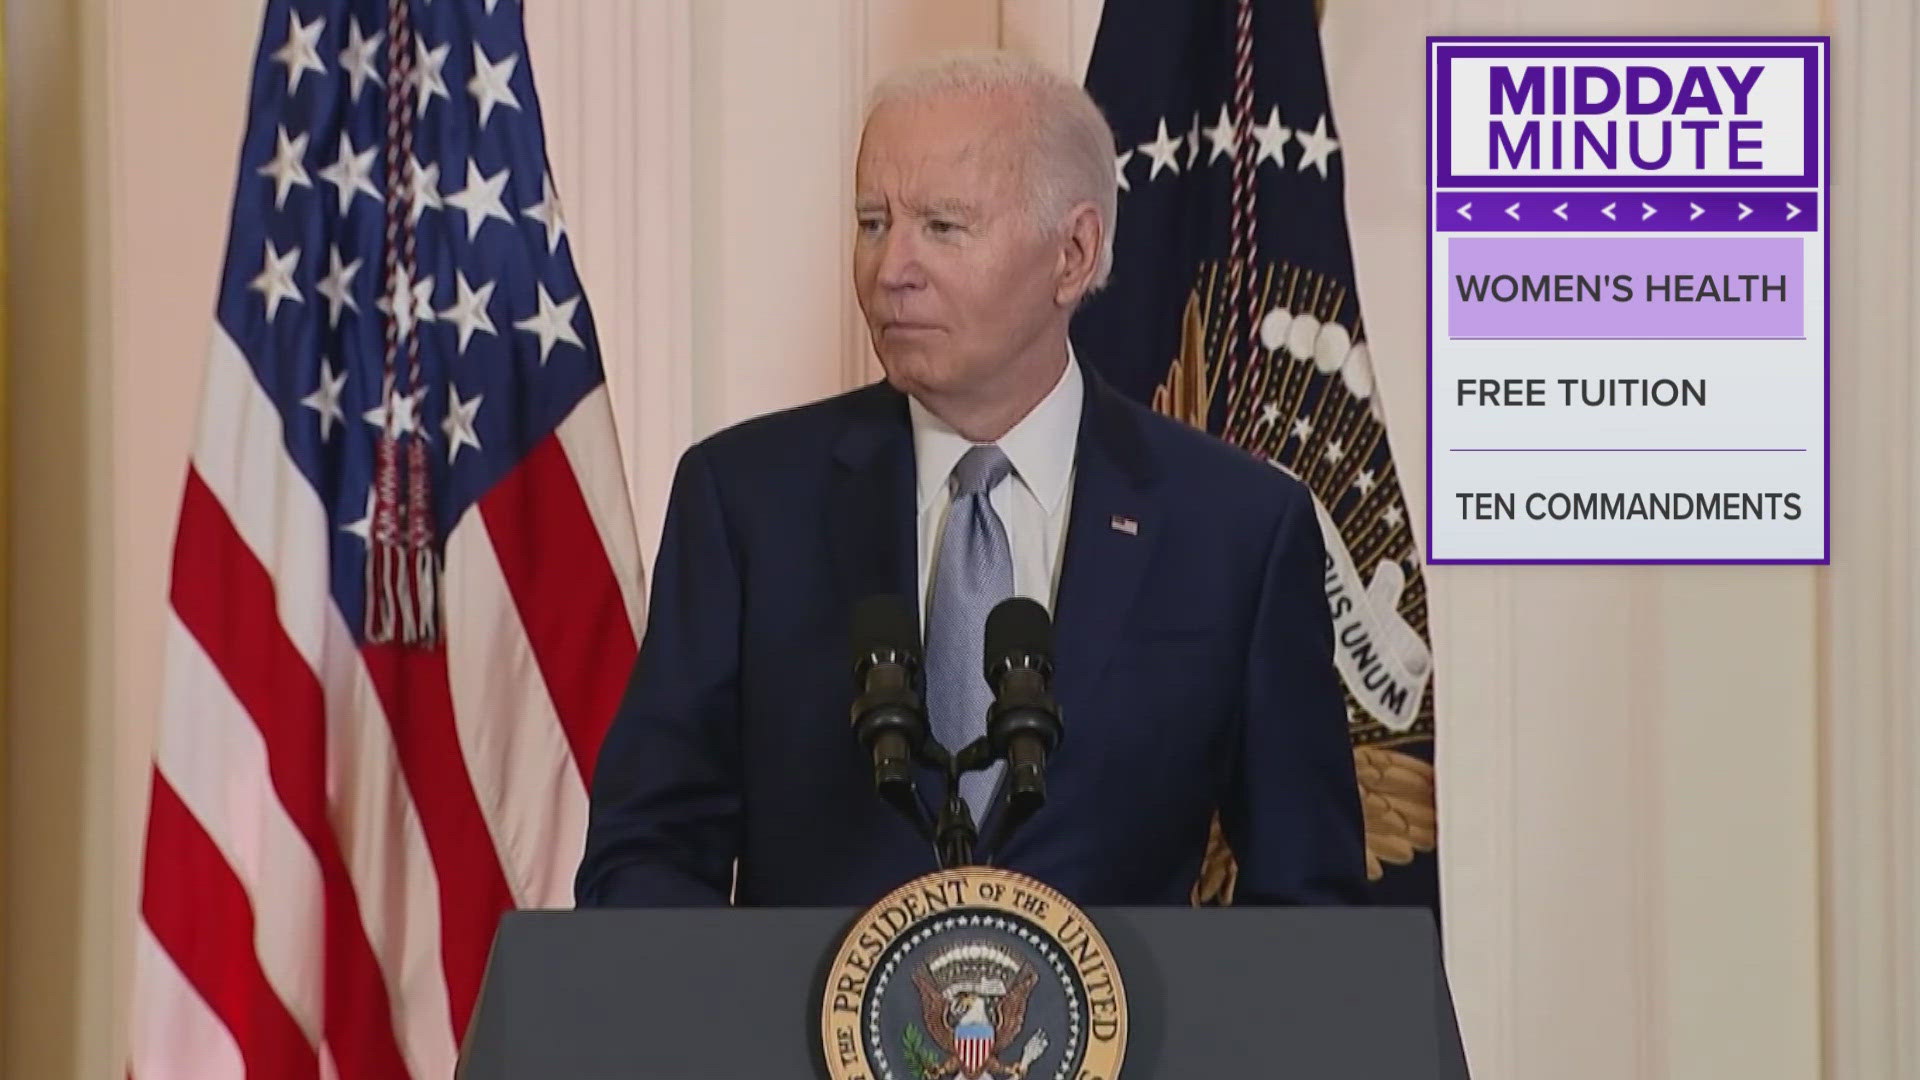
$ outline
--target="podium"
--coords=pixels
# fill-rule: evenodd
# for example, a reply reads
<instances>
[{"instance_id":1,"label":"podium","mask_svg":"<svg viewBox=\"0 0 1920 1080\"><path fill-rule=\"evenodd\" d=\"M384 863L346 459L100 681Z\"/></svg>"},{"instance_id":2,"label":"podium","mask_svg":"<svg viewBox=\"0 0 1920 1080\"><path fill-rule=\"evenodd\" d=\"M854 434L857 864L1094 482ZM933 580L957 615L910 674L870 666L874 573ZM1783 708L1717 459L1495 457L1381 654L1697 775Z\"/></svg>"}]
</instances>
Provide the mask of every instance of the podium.
<instances>
[{"instance_id":1,"label":"podium","mask_svg":"<svg viewBox=\"0 0 1920 1080\"><path fill-rule=\"evenodd\" d=\"M849 909L652 909L509 913L499 929L458 1075L466 1080L799 1080L824 1076L818 1017L831 951L859 913ZM1089 908L1086 913L1104 936L1125 979L1131 1017L1123 1080L1310 1078L1323 1080L1464 1080L1468 1075L1430 913L1417 908Z\"/></svg>"}]
</instances>

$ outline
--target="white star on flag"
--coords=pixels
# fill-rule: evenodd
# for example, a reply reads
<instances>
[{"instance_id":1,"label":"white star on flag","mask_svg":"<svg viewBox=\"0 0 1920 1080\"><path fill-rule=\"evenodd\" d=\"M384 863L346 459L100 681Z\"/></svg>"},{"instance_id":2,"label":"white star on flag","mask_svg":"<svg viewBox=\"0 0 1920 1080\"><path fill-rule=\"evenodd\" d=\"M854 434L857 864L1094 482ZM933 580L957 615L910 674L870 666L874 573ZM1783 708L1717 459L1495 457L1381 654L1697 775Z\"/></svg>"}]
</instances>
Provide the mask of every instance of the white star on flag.
<instances>
[{"instance_id":1,"label":"white star on flag","mask_svg":"<svg viewBox=\"0 0 1920 1080\"><path fill-rule=\"evenodd\" d=\"M484 129L496 105L505 105L517 111L522 107L509 83L520 58L515 54L495 64L487 56L477 41L474 46L475 73L468 83L468 91L475 99L478 107L480 127Z\"/></svg>"},{"instance_id":2,"label":"white star on flag","mask_svg":"<svg viewBox=\"0 0 1920 1080\"><path fill-rule=\"evenodd\" d=\"M457 298L453 306L440 312L441 321L455 323L458 328L460 354L464 354L472 334L477 331L496 336L497 331L486 309L490 303L496 282L486 282L476 289L469 286L463 271L456 271Z\"/></svg>"},{"instance_id":3,"label":"white star on flag","mask_svg":"<svg viewBox=\"0 0 1920 1080\"><path fill-rule=\"evenodd\" d=\"M449 443L449 464L456 462L460 449L469 445L477 451L482 450L474 425L476 415L485 395L476 395L473 399L462 401L457 386L449 384L449 406L442 423L442 429Z\"/></svg>"},{"instance_id":4,"label":"white star on flag","mask_svg":"<svg viewBox=\"0 0 1920 1080\"><path fill-rule=\"evenodd\" d=\"M1294 134L1303 149L1303 154L1297 165L1298 171L1304 171L1310 165L1316 167L1323 179L1329 176L1328 164L1331 154L1339 148L1339 142L1326 133L1326 116L1322 113L1312 132L1300 131Z\"/></svg>"},{"instance_id":5,"label":"white star on flag","mask_svg":"<svg viewBox=\"0 0 1920 1080\"><path fill-rule=\"evenodd\" d=\"M265 299L267 322L273 323L281 300L302 301L302 297L292 278L302 250L296 247L283 256L278 254L272 241L268 239L265 243L264 269L250 282L250 288L262 294Z\"/></svg>"},{"instance_id":6,"label":"white star on flag","mask_svg":"<svg viewBox=\"0 0 1920 1080\"><path fill-rule=\"evenodd\" d=\"M318 40L324 29L326 20L319 16L312 24L303 24L296 12L289 11L290 29L285 43L272 55L272 59L287 66L289 98L296 93L305 72L309 71L324 76L325 68L317 49Z\"/></svg>"},{"instance_id":7,"label":"white star on flag","mask_svg":"<svg viewBox=\"0 0 1920 1080\"><path fill-rule=\"evenodd\" d=\"M1355 477L1354 485L1363 496L1369 494L1378 482L1371 470L1363 470Z\"/></svg>"},{"instance_id":8,"label":"white star on flag","mask_svg":"<svg viewBox=\"0 0 1920 1080\"><path fill-rule=\"evenodd\" d=\"M418 114L424 116L433 98L438 97L451 100L442 72L451 46L444 44L435 49L429 50L423 38L416 39L417 54L412 80L413 87L418 93Z\"/></svg>"},{"instance_id":9,"label":"white star on flag","mask_svg":"<svg viewBox=\"0 0 1920 1080\"><path fill-rule=\"evenodd\" d=\"M363 260L357 259L343 265L338 247L334 246L329 249L330 272L316 286L317 291L328 300L330 312L329 326L337 326L343 307L358 312L359 308L351 289L353 279L361 267Z\"/></svg>"},{"instance_id":10,"label":"white star on flag","mask_svg":"<svg viewBox=\"0 0 1920 1080\"><path fill-rule=\"evenodd\" d=\"M538 309L535 315L515 323L516 329L538 335L540 342L540 362L544 365L555 342L563 342L581 348L585 347L572 326L575 309L579 303L579 296L558 304L551 300L543 284L537 284L537 299Z\"/></svg>"},{"instance_id":11,"label":"white star on flag","mask_svg":"<svg viewBox=\"0 0 1920 1080\"><path fill-rule=\"evenodd\" d=\"M349 104L356 103L364 86L370 82L376 85L385 85L376 60L385 32L377 32L370 38L364 36L356 18L350 20L348 43L339 56L340 66L349 78Z\"/></svg>"},{"instance_id":12,"label":"white star on flag","mask_svg":"<svg viewBox=\"0 0 1920 1080\"><path fill-rule=\"evenodd\" d=\"M1263 405L1257 426L1271 426L1277 422L1281 414L1281 410L1275 401L1268 401Z\"/></svg>"},{"instance_id":13,"label":"white star on flag","mask_svg":"<svg viewBox=\"0 0 1920 1080\"><path fill-rule=\"evenodd\" d=\"M389 422L395 435L415 433L419 431L419 406L425 390L420 389L411 394L397 394L392 397Z\"/></svg>"},{"instance_id":14,"label":"white star on flag","mask_svg":"<svg viewBox=\"0 0 1920 1080\"><path fill-rule=\"evenodd\" d=\"M1331 463L1338 463L1345 455L1345 449L1338 439L1330 440L1324 450L1324 456Z\"/></svg>"},{"instance_id":15,"label":"white star on flag","mask_svg":"<svg viewBox=\"0 0 1920 1080\"><path fill-rule=\"evenodd\" d=\"M1310 437L1313 431L1312 424L1304 417L1298 417L1292 426L1292 432L1295 437L1304 442Z\"/></svg>"},{"instance_id":16,"label":"white star on flag","mask_svg":"<svg viewBox=\"0 0 1920 1080\"><path fill-rule=\"evenodd\" d=\"M1123 192L1131 190L1127 170L1128 165L1136 152L1130 149L1116 155L1115 165L1118 187Z\"/></svg>"},{"instance_id":17,"label":"white star on flag","mask_svg":"<svg viewBox=\"0 0 1920 1080\"><path fill-rule=\"evenodd\" d=\"M1186 166L1190 172L1199 158L1202 132L1199 113L1195 112L1192 118L1188 132L1184 137L1187 150Z\"/></svg>"},{"instance_id":18,"label":"white star on flag","mask_svg":"<svg viewBox=\"0 0 1920 1080\"><path fill-rule=\"evenodd\" d=\"M1206 136L1213 145L1208 161L1210 165L1224 154L1231 161L1237 150L1238 134L1235 125L1227 107L1223 104L1217 123L1205 131Z\"/></svg>"},{"instance_id":19,"label":"white star on flag","mask_svg":"<svg viewBox=\"0 0 1920 1080\"><path fill-rule=\"evenodd\" d=\"M378 300L376 305L380 311L392 317L402 338L412 333L418 323L434 321L435 313L432 303L434 277L430 275L418 282L411 281L405 267L401 266L396 274L390 293Z\"/></svg>"},{"instance_id":20,"label":"white star on flag","mask_svg":"<svg viewBox=\"0 0 1920 1080\"><path fill-rule=\"evenodd\" d=\"M1156 139L1152 142L1140 145L1138 149L1151 157L1152 163L1149 180L1156 179L1164 167L1177 175L1180 169L1178 155L1183 140L1171 137L1167 129L1166 122L1163 117L1159 122Z\"/></svg>"},{"instance_id":21,"label":"white star on flag","mask_svg":"<svg viewBox=\"0 0 1920 1080\"><path fill-rule=\"evenodd\" d=\"M307 132L290 138L283 125L277 130L275 158L257 170L259 175L270 177L274 181L276 189L275 204L276 209L284 208L286 197L293 186L311 187L311 180L303 162L309 138Z\"/></svg>"},{"instance_id":22,"label":"white star on flag","mask_svg":"<svg viewBox=\"0 0 1920 1080\"><path fill-rule=\"evenodd\" d=\"M409 394L390 392L381 404L365 411L362 418L379 430L390 433L396 437L417 432L419 428L418 406L425 391L422 387Z\"/></svg>"},{"instance_id":23,"label":"white star on flag","mask_svg":"<svg viewBox=\"0 0 1920 1080\"><path fill-rule=\"evenodd\" d=\"M1398 528L1403 520L1403 515L1398 505L1390 505L1381 515L1382 520L1391 528Z\"/></svg>"},{"instance_id":24,"label":"white star on flag","mask_svg":"<svg viewBox=\"0 0 1920 1080\"><path fill-rule=\"evenodd\" d=\"M319 171L321 179L333 184L337 190L340 215L346 215L357 194L363 193L379 204L380 193L371 181L371 175L379 149L376 145L356 155L349 135L343 131L341 135L339 156L335 163Z\"/></svg>"},{"instance_id":25,"label":"white star on flag","mask_svg":"<svg viewBox=\"0 0 1920 1080\"><path fill-rule=\"evenodd\" d=\"M545 227L550 254L557 251L558 244L566 232L565 222L557 193L554 188L551 173L543 177L543 202L522 211L523 216L539 223Z\"/></svg>"},{"instance_id":26,"label":"white star on flag","mask_svg":"<svg viewBox=\"0 0 1920 1080\"><path fill-rule=\"evenodd\" d=\"M1293 135L1292 131L1281 123L1279 108L1275 106L1271 110L1266 123L1253 126L1251 131L1259 145L1255 163L1256 168L1265 161L1271 160L1279 167L1285 167L1284 148Z\"/></svg>"},{"instance_id":27,"label":"white star on flag","mask_svg":"<svg viewBox=\"0 0 1920 1080\"><path fill-rule=\"evenodd\" d=\"M362 517L356 521L341 526L340 530L356 537L365 545L370 546L370 536L375 507L375 491L371 483L368 487L365 511Z\"/></svg>"},{"instance_id":28,"label":"white star on flag","mask_svg":"<svg viewBox=\"0 0 1920 1080\"><path fill-rule=\"evenodd\" d=\"M411 161L409 172L411 195L411 207L409 213L409 225L416 225L426 209L443 209L442 198L439 191L440 171L438 162L424 165L416 158Z\"/></svg>"},{"instance_id":29,"label":"white star on flag","mask_svg":"<svg viewBox=\"0 0 1920 1080\"><path fill-rule=\"evenodd\" d=\"M344 416L340 403L341 395L348 376L344 370L335 376L330 360L323 357L318 389L301 399L301 404L318 412L323 442L329 440L332 425L336 422L344 423Z\"/></svg>"},{"instance_id":30,"label":"white star on flag","mask_svg":"<svg viewBox=\"0 0 1920 1080\"><path fill-rule=\"evenodd\" d=\"M473 240L486 220L490 218L512 224L512 218L506 211L501 198L509 180L509 170L504 168L492 177L484 177L473 160L468 159L467 187L462 191L445 196L445 204L465 212L469 241Z\"/></svg>"}]
</instances>

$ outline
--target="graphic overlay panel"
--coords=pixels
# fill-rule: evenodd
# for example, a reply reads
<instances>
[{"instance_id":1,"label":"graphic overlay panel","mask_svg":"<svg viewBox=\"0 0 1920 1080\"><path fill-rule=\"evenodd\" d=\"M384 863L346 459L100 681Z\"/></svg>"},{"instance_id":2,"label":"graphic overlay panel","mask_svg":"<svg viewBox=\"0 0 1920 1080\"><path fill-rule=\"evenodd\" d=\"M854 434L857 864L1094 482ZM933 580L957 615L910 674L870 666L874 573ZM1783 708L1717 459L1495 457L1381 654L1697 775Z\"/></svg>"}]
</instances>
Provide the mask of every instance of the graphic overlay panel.
<instances>
[{"instance_id":1,"label":"graphic overlay panel","mask_svg":"<svg viewBox=\"0 0 1920 1080\"><path fill-rule=\"evenodd\" d=\"M1827 39L1429 38L1429 555L1432 562L1825 562L1828 556L1828 346Z\"/></svg>"}]
</instances>

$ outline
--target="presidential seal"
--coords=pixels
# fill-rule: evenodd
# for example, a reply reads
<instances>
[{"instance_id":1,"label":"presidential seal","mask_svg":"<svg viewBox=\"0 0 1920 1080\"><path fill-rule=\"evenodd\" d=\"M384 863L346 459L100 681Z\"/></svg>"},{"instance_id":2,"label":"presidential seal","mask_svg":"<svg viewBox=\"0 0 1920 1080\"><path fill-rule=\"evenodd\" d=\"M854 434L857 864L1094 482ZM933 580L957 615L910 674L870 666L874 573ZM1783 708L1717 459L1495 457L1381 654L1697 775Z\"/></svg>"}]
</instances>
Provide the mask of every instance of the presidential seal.
<instances>
[{"instance_id":1,"label":"presidential seal","mask_svg":"<svg viewBox=\"0 0 1920 1080\"><path fill-rule=\"evenodd\" d=\"M825 1062L832 1080L1110 1080L1119 1075L1127 1034L1126 1000L1118 970L1103 939L1081 911L1061 894L1026 876L994 868L968 867L934 873L903 885L860 916L835 953L822 1001L821 1029Z\"/></svg>"}]
</instances>

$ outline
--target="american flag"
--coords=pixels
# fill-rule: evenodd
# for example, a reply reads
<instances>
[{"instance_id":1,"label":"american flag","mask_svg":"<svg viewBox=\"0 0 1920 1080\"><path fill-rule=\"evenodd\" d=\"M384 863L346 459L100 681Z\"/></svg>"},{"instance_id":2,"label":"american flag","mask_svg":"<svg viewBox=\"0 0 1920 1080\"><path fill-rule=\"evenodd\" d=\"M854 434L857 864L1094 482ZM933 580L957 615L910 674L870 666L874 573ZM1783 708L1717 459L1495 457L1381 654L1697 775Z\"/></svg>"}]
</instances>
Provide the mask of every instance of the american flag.
<instances>
[{"instance_id":1,"label":"american flag","mask_svg":"<svg viewBox=\"0 0 1920 1080\"><path fill-rule=\"evenodd\" d=\"M269 0L256 64L200 417L176 537L138 932L130 1073L135 1080L450 1077L499 916L512 907L566 906L587 818L586 779L633 662L643 602L639 555L594 329L550 176L518 0Z\"/></svg>"}]
</instances>

